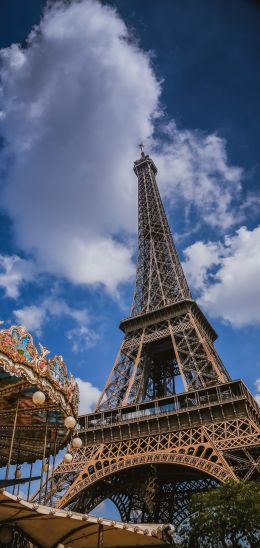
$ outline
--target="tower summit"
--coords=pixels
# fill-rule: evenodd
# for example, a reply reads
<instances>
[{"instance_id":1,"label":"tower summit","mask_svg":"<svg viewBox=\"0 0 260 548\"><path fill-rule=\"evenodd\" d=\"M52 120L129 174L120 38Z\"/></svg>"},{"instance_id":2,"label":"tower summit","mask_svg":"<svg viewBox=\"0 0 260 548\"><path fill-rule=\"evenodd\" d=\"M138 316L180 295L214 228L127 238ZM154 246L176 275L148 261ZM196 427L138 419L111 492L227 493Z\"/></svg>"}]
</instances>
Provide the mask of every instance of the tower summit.
<instances>
[{"instance_id":1,"label":"tower summit","mask_svg":"<svg viewBox=\"0 0 260 548\"><path fill-rule=\"evenodd\" d=\"M130 316L120 323L124 338L109 377L94 412L79 418L82 448L72 450L72 463L60 463L55 472L57 506L71 508L83 512L91 512L103 499L110 498L117 507L123 521L154 522L180 522L187 514L187 503L192 493L212 487L228 479L259 477L260 440L259 421L259 407L241 380L232 381L213 345L217 335L191 295L176 249L156 182L157 169L152 159L145 154L141 145L141 156L134 164L134 171L138 179L138 257L135 290ZM177 395L176 377L181 379L183 388Z\"/></svg>"},{"instance_id":2,"label":"tower summit","mask_svg":"<svg viewBox=\"0 0 260 548\"><path fill-rule=\"evenodd\" d=\"M191 294L180 263L156 182L157 169L152 159L142 152L141 158L134 163L134 171L138 179L138 212L139 216L138 223L138 259L135 291L131 315L139 314L155 310L185 299L191 299Z\"/></svg>"}]
</instances>

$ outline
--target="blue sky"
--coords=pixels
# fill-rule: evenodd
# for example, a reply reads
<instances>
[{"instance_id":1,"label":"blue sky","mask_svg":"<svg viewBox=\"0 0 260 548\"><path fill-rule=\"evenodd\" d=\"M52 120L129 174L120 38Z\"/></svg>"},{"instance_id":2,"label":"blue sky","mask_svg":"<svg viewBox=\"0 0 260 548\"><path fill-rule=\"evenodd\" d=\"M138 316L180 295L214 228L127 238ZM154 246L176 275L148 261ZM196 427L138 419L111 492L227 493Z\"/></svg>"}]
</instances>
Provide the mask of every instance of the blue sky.
<instances>
[{"instance_id":1,"label":"blue sky","mask_svg":"<svg viewBox=\"0 0 260 548\"><path fill-rule=\"evenodd\" d=\"M2 53L0 101L1 167L0 198L1 207L0 274L1 320L27 325L35 337L55 353L62 354L70 370L80 379L82 409L87 410L92 406L110 371L122 337L118 327L120 319L128 314L134 285L137 215L137 183L131 167L138 154L137 145L142 140L159 168L158 182L180 254L193 292L218 333L217 349L233 378L242 377L255 395L260 374L259 328L260 324L259 131L258 116L260 89L259 59L260 55L260 9L258 1L220 0L156 1L124 0L100 3L93 1L50 3L49 10L43 13L46 2L35 0L1 2L0 13L0 30Z\"/></svg>"}]
</instances>

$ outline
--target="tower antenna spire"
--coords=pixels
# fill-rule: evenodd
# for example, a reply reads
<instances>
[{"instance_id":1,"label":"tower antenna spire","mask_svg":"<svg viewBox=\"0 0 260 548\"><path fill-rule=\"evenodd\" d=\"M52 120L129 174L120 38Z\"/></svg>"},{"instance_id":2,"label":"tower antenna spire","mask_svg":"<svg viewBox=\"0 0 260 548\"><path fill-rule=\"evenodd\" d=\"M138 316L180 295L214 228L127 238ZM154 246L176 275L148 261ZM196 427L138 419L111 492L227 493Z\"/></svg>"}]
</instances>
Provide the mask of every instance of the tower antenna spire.
<instances>
[{"instance_id":1,"label":"tower antenna spire","mask_svg":"<svg viewBox=\"0 0 260 548\"><path fill-rule=\"evenodd\" d=\"M143 158L145 154L144 153L144 145L141 143L138 145L141 151L141 155Z\"/></svg>"}]
</instances>

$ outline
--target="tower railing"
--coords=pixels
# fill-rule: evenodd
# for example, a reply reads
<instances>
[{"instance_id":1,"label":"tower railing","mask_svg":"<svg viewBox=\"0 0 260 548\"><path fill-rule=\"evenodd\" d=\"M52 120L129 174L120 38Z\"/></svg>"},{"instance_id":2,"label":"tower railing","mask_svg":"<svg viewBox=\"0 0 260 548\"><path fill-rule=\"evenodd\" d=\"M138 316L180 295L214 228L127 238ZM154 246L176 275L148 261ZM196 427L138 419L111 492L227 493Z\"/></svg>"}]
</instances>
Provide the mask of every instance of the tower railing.
<instances>
[{"instance_id":1,"label":"tower railing","mask_svg":"<svg viewBox=\"0 0 260 548\"><path fill-rule=\"evenodd\" d=\"M78 423L80 428L79 432L85 432L128 423L138 420L148 419L158 415L171 414L190 411L193 409L204 408L225 403L232 402L245 399L250 402L252 408L258 413L258 405L241 379L203 389L199 389L195 391L181 393L171 396L161 398L151 401L100 412L91 413L83 416L79 416Z\"/></svg>"}]
</instances>

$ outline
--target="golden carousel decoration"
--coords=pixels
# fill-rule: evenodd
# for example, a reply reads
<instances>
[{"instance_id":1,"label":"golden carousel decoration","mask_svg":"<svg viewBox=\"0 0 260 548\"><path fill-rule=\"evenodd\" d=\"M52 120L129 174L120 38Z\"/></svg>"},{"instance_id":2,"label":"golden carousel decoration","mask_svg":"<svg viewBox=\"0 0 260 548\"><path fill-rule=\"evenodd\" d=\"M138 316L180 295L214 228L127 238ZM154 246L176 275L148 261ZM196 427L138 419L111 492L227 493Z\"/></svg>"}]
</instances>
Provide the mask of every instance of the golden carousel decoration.
<instances>
[{"instance_id":1,"label":"golden carousel decoration","mask_svg":"<svg viewBox=\"0 0 260 548\"><path fill-rule=\"evenodd\" d=\"M0 330L0 461L1 473L0 488L12 487L13 494L19 495L20 484L26 484L26 498L23 490L23 498L31 499L31 486L35 487L36 479L40 492L43 485L53 483L52 476L58 451L66 446L75 431L79 399L78 388L73 376L68 374L67 367L63 360L62 356L47 357L50 353L47 348L39 344L39 351L35 346L31 334L22 326L13 326L9 328ZM65 460L69 458L68 454L64 455Z\"/></svg>"}]
</instances>

